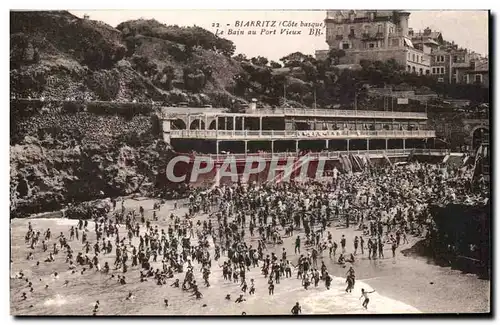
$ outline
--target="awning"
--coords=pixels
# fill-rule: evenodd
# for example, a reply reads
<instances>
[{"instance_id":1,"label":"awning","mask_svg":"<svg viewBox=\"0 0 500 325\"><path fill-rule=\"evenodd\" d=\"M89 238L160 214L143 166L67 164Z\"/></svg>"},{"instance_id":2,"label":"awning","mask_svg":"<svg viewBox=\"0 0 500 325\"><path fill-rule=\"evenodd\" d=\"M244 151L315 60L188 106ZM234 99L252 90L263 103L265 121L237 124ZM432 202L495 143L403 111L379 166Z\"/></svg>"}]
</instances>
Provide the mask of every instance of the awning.
<instances>
[{"instance_id":1,"label":"awning","mask_svg":"<svg viewBox=\"0 0 500 325\"><path fill-rule=\"evenodd\" d=\"M409 46L408 47L414 48L414 47L410 39L406 38L404 38L404 39L405 46Z\"/></svg>"}]
</instances>

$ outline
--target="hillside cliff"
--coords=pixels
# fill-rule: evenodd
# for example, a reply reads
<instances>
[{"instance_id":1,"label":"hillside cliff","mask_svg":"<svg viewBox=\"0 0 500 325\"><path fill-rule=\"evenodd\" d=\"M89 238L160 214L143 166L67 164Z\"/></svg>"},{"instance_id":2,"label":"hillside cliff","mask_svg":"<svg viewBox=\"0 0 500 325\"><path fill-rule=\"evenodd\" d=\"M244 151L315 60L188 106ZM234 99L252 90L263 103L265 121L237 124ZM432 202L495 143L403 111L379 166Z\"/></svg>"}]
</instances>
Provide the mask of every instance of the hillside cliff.
<instances>
[{"instance_id":1,"label":"hillside cliff","mask_svg":"<svg viewBox=\"0 0 500 325\"><path fill-rule=\"evenodd\" d=\"M206 49L213 44L203 44L199 45L187 42L183 33L193 34L191 30L184 28L167 27L153 20L142 20L125 22L119 25L117 29L100 22L79 18L63 11L49 12L11 12L11 49L10 54L11 68L10 72L11 94L21 97L56 99L80 99L112 101L145 101L149 100L173 102L182 101L191 101L195 104L209 104L211 100L226 96L229 102L232 96L227 90L234 87L234 76L243 71L238 63L229 57L235 49L231 42L221 39L206 31L199 38L203 38L212 35L220 49L216 51Z\"/></svg>"}]
</instances>

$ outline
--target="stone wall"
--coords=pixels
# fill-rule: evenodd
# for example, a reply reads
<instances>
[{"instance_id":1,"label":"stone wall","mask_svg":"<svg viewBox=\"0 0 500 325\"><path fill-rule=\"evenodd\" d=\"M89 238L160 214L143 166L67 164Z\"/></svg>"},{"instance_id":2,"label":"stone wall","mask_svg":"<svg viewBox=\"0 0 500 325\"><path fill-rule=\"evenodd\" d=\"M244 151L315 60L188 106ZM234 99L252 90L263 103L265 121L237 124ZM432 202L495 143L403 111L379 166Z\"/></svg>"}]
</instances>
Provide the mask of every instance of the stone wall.
<instances>
[{"instance_id":1,"label":"stone wall","mask_svg":"<svg viewBox=\"0 0 500 325\"><path fill-rule=\"evenodd\" d=\"M46 113L36 114L28 118L24 118L12 116L11 127L11 144L24 143L27 138L34 138L43 141L49 139L57 141L74 140L78 143L103 143L111 141L114 138L123 134L132 133L140 134L152 131L152 120L151 116L138 115L128 119L124 117L116 115L98 115L86 112L80 112L78 113Z\"/></svg>"}]
</instances>

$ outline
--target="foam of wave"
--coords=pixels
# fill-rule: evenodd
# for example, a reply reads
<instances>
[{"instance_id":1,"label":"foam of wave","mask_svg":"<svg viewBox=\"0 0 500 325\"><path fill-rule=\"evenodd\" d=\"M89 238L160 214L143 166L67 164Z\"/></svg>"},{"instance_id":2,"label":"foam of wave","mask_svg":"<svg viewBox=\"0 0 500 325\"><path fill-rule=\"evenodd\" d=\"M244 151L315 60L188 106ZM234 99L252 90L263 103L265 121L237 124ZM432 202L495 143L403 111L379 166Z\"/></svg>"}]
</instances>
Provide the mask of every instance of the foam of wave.
<instances>
[{"instance_id":1,"label":"foam of wave","mask_svg":"<svg viewBox=\"0 0 500 325\"><path fill-rule=\"evenodd\" d=\"M372 287L361 281L356 281L354 290L350 293L345 293L345 279L338 277L334 277L331 289L310 295L301 302L303 314L357 314L361 313L384 314L413 313L420 313L419 310L400 301L391 299L381 295L376 292L369 294L370 301L367 310L362 306L363 298L360 299L362 287L367 292L373 291Z\"/></svg>"},{"instance_id":2,"label":"foam of wave","mask_svg":"<svg viewBox=\"0 0 500 325\"><path fill-rule=\"evenodd\" d=\"M62 297L62 296L58 294L52 299L47 299L44 303L45 306L60 306L66 304L67 300Z\"/></svg>"}]
</instances>

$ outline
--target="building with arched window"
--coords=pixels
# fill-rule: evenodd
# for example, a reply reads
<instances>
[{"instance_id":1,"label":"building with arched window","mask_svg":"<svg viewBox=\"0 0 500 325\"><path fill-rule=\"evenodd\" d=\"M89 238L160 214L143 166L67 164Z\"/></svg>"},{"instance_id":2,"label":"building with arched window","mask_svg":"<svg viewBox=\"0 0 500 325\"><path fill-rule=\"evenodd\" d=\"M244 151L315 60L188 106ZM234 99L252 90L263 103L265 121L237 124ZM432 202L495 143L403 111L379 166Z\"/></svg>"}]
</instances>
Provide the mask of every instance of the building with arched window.
<instances>
[{"instance_id":1,"label":"building with arched window","mask_svg":"<svg viewBox=\"0 0 500 325\"><path fill-rule=\"evenodd\" d=\"M386 61L394 58L402 67L419 74L430 74L430 48L416 48L413 44L409 32L408 24L410 13L405 11L387 10L353 10L347 11L337 10L328 12L325 20L326 28L326 41L330 49L343 49L347 55L339 60L341 64L359 64L361 60L380 61ZM317 51L318 58L325 57L329 51Z\"/></svg>"}]
</instances>

